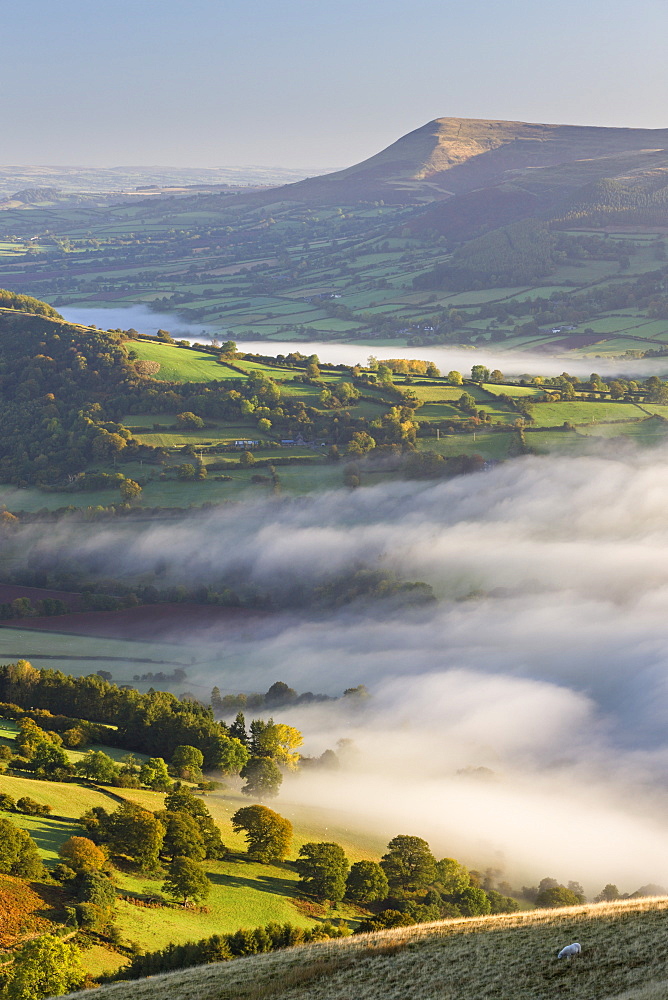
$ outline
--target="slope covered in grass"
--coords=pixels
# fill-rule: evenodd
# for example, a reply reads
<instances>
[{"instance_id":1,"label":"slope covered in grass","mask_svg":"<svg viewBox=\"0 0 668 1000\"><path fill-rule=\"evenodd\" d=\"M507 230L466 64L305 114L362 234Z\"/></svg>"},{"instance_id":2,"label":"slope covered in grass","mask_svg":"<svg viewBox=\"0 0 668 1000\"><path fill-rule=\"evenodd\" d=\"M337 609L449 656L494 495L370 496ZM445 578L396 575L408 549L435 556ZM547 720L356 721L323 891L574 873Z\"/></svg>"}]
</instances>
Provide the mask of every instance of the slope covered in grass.
<instances>
[{"instance_id":1,"label":"slope covered in grass","mask_svg":"<svg viewBox=\"0 0 668 1000\"><path fill-rule=\"evenodd\" d=\"M177 972L140 981L115 983L95 991L95 1000L174 1000L262 1000L268 998L323 1000L433 1000L477 1000L494 997L498 1000L550 1000L562 996L577 1000L655 1000L665 997L668 978L668 897L472 919L447 921L343 939ZM582 956L573 960L557 960L558 949L576 939L582 944ZM86 1000L89 991L75 995Z\"/></svg>"}]
</instances>

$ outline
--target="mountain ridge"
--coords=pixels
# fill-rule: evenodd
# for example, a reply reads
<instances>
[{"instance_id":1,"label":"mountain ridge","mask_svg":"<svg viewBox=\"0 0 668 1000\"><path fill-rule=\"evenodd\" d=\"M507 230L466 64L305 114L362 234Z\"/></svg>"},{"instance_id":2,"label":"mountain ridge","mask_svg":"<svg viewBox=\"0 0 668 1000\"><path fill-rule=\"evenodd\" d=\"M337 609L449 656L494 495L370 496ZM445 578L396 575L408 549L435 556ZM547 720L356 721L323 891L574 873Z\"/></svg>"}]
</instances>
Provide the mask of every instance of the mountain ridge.
<instances>
[{"instance_id":1,"label":"mountain ridge","mask_svg":"<svg viewBox=\"0 0 668 1000\"><path fill-rule=\"evenodd\" d=\"M636 159L638 167L644 167L647 159L668 163L668 129L636 129L624 127L588 126L445 117L432 120L406 134L372 156L347 168L280 187L265 194L276 200L277 195L286 200L329 202L339 200L379 200L417 204L441 200L482 187L507 181L509 171L526 171L557 168L569 163L599 161L604 173L607 165L614 169L613 158Z\"/></svg>"}]
</instances>

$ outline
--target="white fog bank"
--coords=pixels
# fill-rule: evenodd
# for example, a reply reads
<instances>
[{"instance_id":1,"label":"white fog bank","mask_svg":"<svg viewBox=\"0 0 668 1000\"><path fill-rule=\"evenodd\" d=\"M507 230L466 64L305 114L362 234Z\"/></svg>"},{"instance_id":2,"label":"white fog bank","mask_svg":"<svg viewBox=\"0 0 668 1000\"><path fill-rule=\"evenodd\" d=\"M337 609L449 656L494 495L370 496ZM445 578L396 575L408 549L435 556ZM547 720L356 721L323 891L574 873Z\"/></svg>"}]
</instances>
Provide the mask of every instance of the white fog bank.
<instances>
[{"instance_id":1,"label":"white fog bank","mask_svg":"<svg viewBox=\"0 0 668 1000\"><path fill-rule=\"evenodd\" d=\"M162 637L187 644L196 659L186 682L203 695L216 684L224 691L264 691L278 679L299 690L338 695L347 687L365 683L373 697L358 711L349 701L281 709L277 717L304 730L306 754L319 754L342 738L353 739L359 751L341 772L311 771L288 781L275 807L292 802L337 807L352 827L425 836L439 855L454 855L479 868L501 852L513 878L581 879L593 892L612 881L628 892L649 881L668 882L668 449L619 456L515 459L485 472L434 483L396 483L293 500L280 499L230 506L160 524L68 525L27 528L19 534L18 547L32 566L68 551L81 566L100 567L106 576L138 575L161 580L244 583L280 596L362 567L378 568L432 585L437 600L417 608L371 604L308 612L298 604L269 616L240 636L223 625L186 634L173 630ZM457 775L458 770L483 767L492 772L488 777Z\"/></svg>"}]
</instances>

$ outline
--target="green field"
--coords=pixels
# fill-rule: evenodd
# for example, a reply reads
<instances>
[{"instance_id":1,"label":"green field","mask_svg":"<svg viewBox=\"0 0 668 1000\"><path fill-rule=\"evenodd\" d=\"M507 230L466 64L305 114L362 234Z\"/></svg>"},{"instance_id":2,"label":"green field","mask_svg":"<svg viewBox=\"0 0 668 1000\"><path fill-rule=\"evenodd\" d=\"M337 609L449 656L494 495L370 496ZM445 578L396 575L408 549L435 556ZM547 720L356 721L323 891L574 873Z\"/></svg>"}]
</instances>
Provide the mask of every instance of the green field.
<instances>
[{"instance_id":1,"label":"green field","mask_svg":"<svg viewBox=\"0 0 668 1000\"><path fill-rule=\"evenodd\" d=\"M176 347L168 344L138 340L131 343L131 349L136 352L140 360L157 361L160 365L160 370L154 377L159 380L181 382L204 382L216 380L243 379L243 375L228 366L219 364L213 354L201 351Z\"/></svg>"},{"instance_id":2,"label":"green field","mask_svg":"<svg viewBox=\"0 0 668 1000\"><path fill-rule=\"evenodd\" d=\"M580 455L590 450L586 439L579 432L572 430L545 430L543 431L531 431L526 433L526 442L531 451L539 454Z\"/></svg>"},{"instance_id":3,"label":"green field","mask_svg":"<svg viewBox=\"0 0 668 1000\"><path fill-rule=\"evenodd\" d=\"M464 415L461 410L442 402L427 402L415 410L415 420L419 423L425 421L435 421L447 420L460 421L464 419Z\"/></svg>"},{"instance_id":4,"label":"green field","mask_svg":"<svg viewBox=\"0 0 668 1000\"><path fill-rule=\"evenodd\" d=\"M534 397L540 396L544 394L544 390L540 387L513 385L490 383L486 383L482 386L486 391L496 395L506 395L511 398Z\"/></svg>"},{"instance_id":5,"label":"green field","mask_svg":"<svg viewBox=\"0 0 668 1000\"><path fill-rule=\"evenodd\" d=\"M434 451L447 457L465 454L470 455L480 454L485 460L501 460L509 457L510 453L517 452L518 437L516 433L478 431L474 434L450 435L441 434L439 439L434 437L418 439L419 449Z\"/></svg>"},{"instance_id":6,"label":"green field","mask_svg":"<svg viewBox=\"0 0 668 1000\"><path fill-rule=\"evenodd\" d=\"M98 806L109 808L111 799L104 794L78 784L40 781L35 779L0 774L0 791L10 795L15 799L25 796L31 797L41 805L51 805L55 815L70 818L75 820L86 810ZM32 817L11 813L11 818L21 825L24 819L32 821L44 819L44 817Z\"/></svg>"},{"instance_id":7,"label":"green field","mask_svg":"<svg viewBox=\"0 0 668 1000\"><path fill-rule=\"evenodd\" d=\"M82 676L103 669L112 673L115 683L132 683L133 675L161 671L170 674L176 665L187 671L192 664L191 648L185 645L91 637L28 629L20 627L0 627L0 662L14 662L20 658L27 658L37 667L61 670L74 676ZM214 652L205 646L199 662L211 663Z\"/></svg>"},{"instance_id":8,"label":"green field","mask_svg":"<svg viewBox=\"0 0 668 1000\"><path fill-rule=\"evenodd\" d=\"M541 427L559 426L565 422L569 422L576 425L600 422L632 421L642 419L645 415L640 407L633 403L600 401L573 401L538 403L533 410L534 426Z\"/></svg>"}]
</instances>

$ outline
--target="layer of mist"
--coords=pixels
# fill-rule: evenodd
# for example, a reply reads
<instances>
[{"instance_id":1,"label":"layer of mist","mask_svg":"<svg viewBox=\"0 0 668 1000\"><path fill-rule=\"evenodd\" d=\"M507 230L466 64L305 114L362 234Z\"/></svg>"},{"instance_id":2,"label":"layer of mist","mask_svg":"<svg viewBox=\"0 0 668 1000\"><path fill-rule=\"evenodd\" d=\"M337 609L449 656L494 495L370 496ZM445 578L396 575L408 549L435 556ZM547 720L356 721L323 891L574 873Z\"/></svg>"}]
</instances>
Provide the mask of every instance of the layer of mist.
<instances>
[{"instance_id":1,"label":"layer of mist","mask_svg":"<svg viewBox=\"0 0 668 1000\"><path fill-rule=\"evenodd\" d=\"M321 361L336 364L365 364L370 354L383 358L419 359L433 361L444 374L453 369L467 375L474 364L483 364L492 369L499 368L506 376L515 377L523 374L556 376L565 370L580 377L589 375L594 371L603 376L660 374L668 370L668 358L632 359L611 359L565 354L558 356L526 351L504 351L496 347L431 346L425 347L378 346L371 341L365 343L241 340L235 337L242 352L273 356L298 350L305 355L317 354ZM102 329L135 329L143 335L155 336L158 329L167 329L175 338L205 343L215 340L227 339L225 328L191 323L175 314L153 312L146 305L114 308L58 307L59 311L66 320L83 325L95 325Z\"/></svg>"},{"instance_id":2,"label":"layer of mist","mask_svg":"<svg viewBox=\"0 0 668 1000\"><path fill-rule=\"evenodd\" d=\"M173 313L156 312L143 305L116 307L56 307L63 318L69 322L86 326L94 325L101 329L136 329L141 335L154 336L159 329L166 329L177 339L187 339L202 342L208 342L215 331L203 324L193 324Z\"/></svg>"},{"instance_id":3,"label":"layer of mist","mask_svg":"<svg viewBox=\"0 0 668 1000\"><path fill-rule=\"evenodd\" d=\"M351 825L384 834L415 833L429 838L438 854L456 855L478 866L503 854L510 876L580 878L594 890L611 880L628 892L649 881L668 883L668 799L666 786L668 702L668 450L571 459L524 457L480 473L433 484L397 483L294 500L275 500L228 506L160 525L68 526L21 529L16 549L31 566L74 555L78 564L114 576L180 582L245 581L275 594L317 584L367 566L431 584L438 600L415 609L380 603L306 615L297 607L269 616L240 635L222 624L190 635L168 630L161 638L185 643L197 661L188 676L198 690L264 691L278 678L299 690L336 694L362 682L372 691L371 700L355 710L350 700L281 709L276 716L304 730L306 753L318 754L341 739L353 739L358 751L341 771L309 771L286 782L280 801L336 807Z\"/></svg>"}]
</instances>

